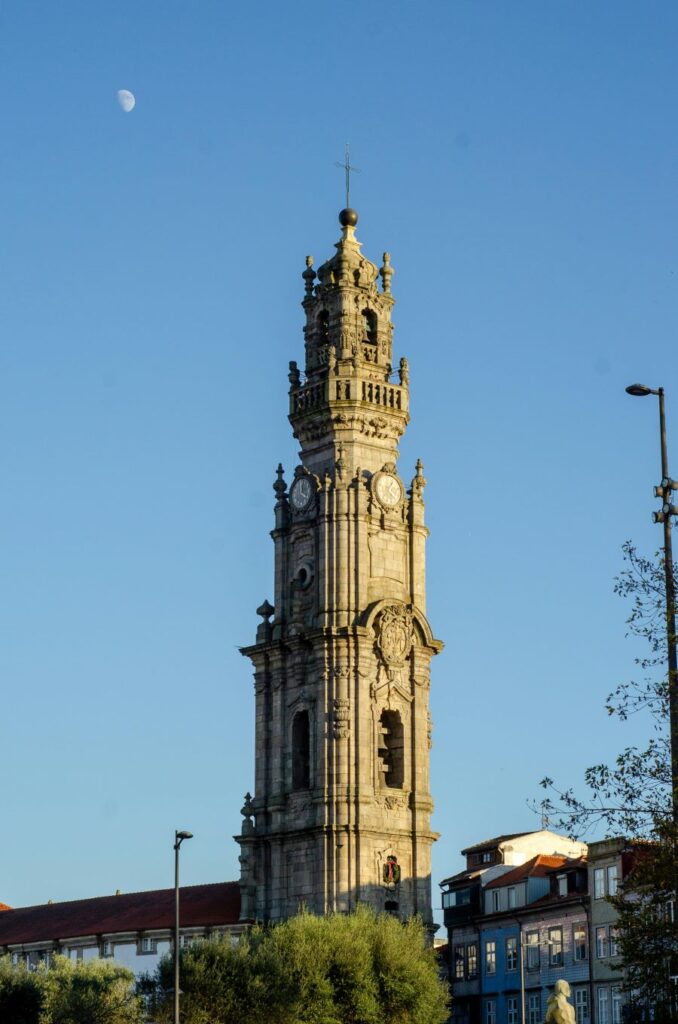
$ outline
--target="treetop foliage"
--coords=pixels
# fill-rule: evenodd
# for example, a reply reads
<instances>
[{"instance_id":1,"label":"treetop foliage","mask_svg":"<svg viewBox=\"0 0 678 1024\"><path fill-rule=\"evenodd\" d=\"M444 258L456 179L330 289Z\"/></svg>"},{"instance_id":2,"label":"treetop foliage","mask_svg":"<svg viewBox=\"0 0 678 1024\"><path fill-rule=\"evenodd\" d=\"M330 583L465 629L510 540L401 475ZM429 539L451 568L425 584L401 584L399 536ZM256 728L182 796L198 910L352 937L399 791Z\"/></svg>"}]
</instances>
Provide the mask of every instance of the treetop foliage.
<instances>
[{"instance_id":1,"label":"treetop foliage","mask_svg":"<svg viewBox=\"0 0 678 1024\"><path fill-rule=\"evenodd\" d=\"M647 654L635 658L635 664L644 674L642 678L622 683L606 697L605 707L608 713L623 722L633 715L645 712L649 717L647 742L644 747L628 746L621 751L612 765L602 763L588 767L583 774L589 795L579 796L573 788L560 789L551 777L542 778L541 785L549 794L540 804L541 810L551 818L555 825L581 837L602 826L607 834L653 839L671 817L671 764L668 725L668 678L666 654L667 642L663 553L659 552L653 560L642 557L629 540L622 548L626 568L615 578L614 592L632 604L626 620L627 635L645 641L650 650Z\"/></svg>"},{"instance_id":2,"label":"treetop foliage","mask_svg":"<svg viewBox=\"0 0 678 1024\"><path fill-rule=\"evenodd\" d=\"M227 940L197 943L181 951L182 1020L186 1024L259 1024L396 1024L441 1024L448 1019L447 987L441 982L434 953L426 944L424 928L417 919L403 923L395 918L360 906L353 914L318 917L306 912L269 928L256 928L235 948ZM161 962L154 977L145 981L152 1017L160 1024L170 1024L172 1017L173 964L169 956Z\"/></svg>"},{"instance_id":3,"label":"treetop foliage","mask_svg":"<svg viewBox=\"0 0 678 1024\"><path fill-rule=\"evenodd\" d=\"M626 566L615 580L614 592L632 603L627 620L627 635L645 642L645 653L634 660L642 678L622 683L606 698L606 711L623 722L633 715L644 714L648 717L648 740L644 746L627 746L612 764L591 765L583 774L589 795L581 797L572 789L560 790L549 776L540 783L549 794L540 807L560 826L579 836L602 826L607 834L625 839L624 875L615 896L610 898L618 917L618 942L630 1019L643 1019L650 1010L655 1020L678 1021L678 1009L674 979L678 980L678 923L674 910L678 879L678 832L673 818L667 639L666 579L663 550L651 560L641 556L629 541L622 547Z\"/></svg>"},{"instance_id":4,"label":"treetop foliage","mask_svg":"<svg viewBox=\"0 0 678 1024\"><path fill-rule=\"evenodd\" d=\"M111 961L97 959L75 962L64 956L55 956L49 965L42 964L35 970L30 970L24 965L13 966L9 957L0 957L0 1021L15 1024L140 1024L144 1020L142 1000L135 994L134 975L130 970Z\"/></svg>"}]
</instances>

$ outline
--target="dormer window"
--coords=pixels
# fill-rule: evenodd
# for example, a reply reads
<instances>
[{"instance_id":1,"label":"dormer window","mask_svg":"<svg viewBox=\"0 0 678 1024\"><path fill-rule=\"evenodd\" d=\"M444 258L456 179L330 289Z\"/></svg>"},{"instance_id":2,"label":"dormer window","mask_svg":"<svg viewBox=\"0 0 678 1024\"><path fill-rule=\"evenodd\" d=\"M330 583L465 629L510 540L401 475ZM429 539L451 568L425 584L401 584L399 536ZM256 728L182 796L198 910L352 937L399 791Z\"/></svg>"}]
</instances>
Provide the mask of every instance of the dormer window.
<instances>
[{"instance_id":1,"label":"dormer window","mask_svg":"<svg viewBox=\"0 0 678 1024\"><path fill-rule=\"evenodd\" d=\"M377 338L377 318L374 312L368 309L364 309L362 312L362 319L364 338L368 343L376 344Z\"/></svg>"}]
</instances>

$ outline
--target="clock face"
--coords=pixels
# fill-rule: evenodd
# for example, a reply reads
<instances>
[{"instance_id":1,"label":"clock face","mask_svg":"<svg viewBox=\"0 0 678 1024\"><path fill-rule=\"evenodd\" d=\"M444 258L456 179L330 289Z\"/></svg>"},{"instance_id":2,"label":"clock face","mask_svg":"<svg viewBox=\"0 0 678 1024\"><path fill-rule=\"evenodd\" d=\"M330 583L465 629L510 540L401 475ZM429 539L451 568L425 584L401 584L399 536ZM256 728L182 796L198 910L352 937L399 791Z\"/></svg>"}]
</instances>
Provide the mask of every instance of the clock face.
<instances>
[{"instance_id":1,"label":"clock face","mask_svg":"<svg viewBox=\"0 0 678 1024\"><path fill-rule=\"evenodd\" d=\"M402 488L400 483L396 477L386 474L379 476L376 482L375 487L376 496L382 505L388 508L392 508L400 503L402 496Z\"/></svg>"},{"instance_id":2,"label":"clock face","mask_svg":"<svg viewBox=\"0 0 678 1024\"><path fill-rule=\"evenodd\" d=\"M295 481L290 494L290 500L294 509L299 511L306 508L309 504L311 500L313 492L311 481L307 478L301 477Z\"/></svg>"}]
</instances>

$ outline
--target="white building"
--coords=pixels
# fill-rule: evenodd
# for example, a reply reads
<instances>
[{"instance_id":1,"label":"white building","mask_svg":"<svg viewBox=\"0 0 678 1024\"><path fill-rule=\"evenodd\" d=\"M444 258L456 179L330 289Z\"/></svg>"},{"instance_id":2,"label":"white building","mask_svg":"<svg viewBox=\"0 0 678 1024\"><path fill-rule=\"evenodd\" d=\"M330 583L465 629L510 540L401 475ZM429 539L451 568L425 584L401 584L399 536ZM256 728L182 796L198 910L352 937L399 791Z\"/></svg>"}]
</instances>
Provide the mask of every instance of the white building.
<instances>
[{"instance_id":1,"label":"white building","mask_svg":"<svg viewBox=\"0 0 678 1024\"><path fill-rule=\"evenodd\" d=\"M33 967L58 952L75 960L85 960L97 957L109 957L139 974L153 972L161 956L171 951L174 925L174 888L101 897L29 907L0 909L0 952L11 955L15 964L24 961ZM235 942L246 928L239 923L240 909L240 892L238 882L225 882L180 888L181 943L230 934Z\"/></svg>"}]
</instances>

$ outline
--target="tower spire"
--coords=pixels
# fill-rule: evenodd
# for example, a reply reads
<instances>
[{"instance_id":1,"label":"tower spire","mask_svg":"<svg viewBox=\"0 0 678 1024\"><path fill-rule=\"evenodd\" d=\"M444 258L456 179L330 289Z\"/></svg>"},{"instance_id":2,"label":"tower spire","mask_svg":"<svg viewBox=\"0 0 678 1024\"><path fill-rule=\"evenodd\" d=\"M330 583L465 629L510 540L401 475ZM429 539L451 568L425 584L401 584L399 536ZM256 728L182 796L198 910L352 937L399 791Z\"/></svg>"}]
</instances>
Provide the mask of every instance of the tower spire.
<instances>
[{"instance_id":1,"label":"tower spire","mask_svg":"<svg viewBox=\"0 0 678 1024\"><path fill-rule=\"evenodd\" d=\"M352 171L359 174L361 169L350 164L350 146L348 142L345 143L345 157L343 163L336 161L335 166L344 170L345 172L345 191L346 199L345 206L348 210L350 207L350 175Z\"/></svg>"}]
</instances>

